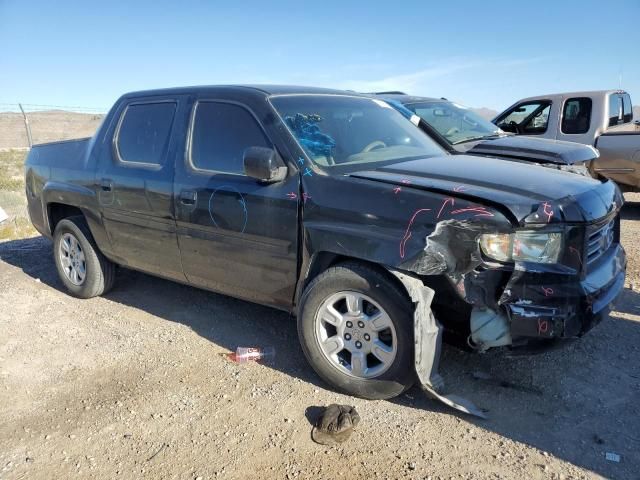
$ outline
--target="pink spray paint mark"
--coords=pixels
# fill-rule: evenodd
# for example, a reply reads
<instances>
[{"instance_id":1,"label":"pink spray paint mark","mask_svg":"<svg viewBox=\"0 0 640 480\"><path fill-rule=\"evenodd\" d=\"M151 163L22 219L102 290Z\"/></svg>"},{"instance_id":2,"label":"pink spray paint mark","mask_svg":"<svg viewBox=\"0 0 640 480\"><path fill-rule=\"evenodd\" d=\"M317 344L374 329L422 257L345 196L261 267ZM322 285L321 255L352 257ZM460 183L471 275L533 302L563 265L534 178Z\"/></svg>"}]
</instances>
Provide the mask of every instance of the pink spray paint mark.
<instances>
[{"instance_id":1,"label":"pink spray paint mark","mask_svg":"<svg viewBox=\"0 0 640 480\"><path fill-rule=\"evenodd\" d=\"M294 192L289 192L288 194L287 192L287 197L290 199L297 199L297 194Z\"/></svg>"},{"instance_id":2,"label":"pink spray paint mark","mask_svg":"<svg viewBox=\"0 0 640 480\"><path fill-rule=\"evenodd\" d=\"M456 210L449 212L453 215L457 215L457 214L474 212L476 213L475 217L494 217L494 214L487 210L486 207L467 207L469 208L464 208Z\"/></svg>"},{"instance_id":3,"label":"pink spray paint mark","mask_svg":"<svg viewBox=\"0 0 640 480\"><path fill-rule=\"evenodd\" d=\"M547 223L549 223L551 219L554 215L554 212L550 204L546 202L544 202L543 205L543 211L546 216L547 214Z\"/></svg>"},{"instance_id":4,"label":"pink spray paint mark","mask_svg":"<svg viewBox=\"0 0 640 480\"><path fill-rule=\"evenodd\" d=\"M411 235L411 228L417 216L421 213L427 211L431 211L431 209L419 209L414 212L409 222L403 237L400 243L399 247L400 257L404 260L405 252L405 248L406 242L410 239Z\"/></svg>"},{"instance_id":5,"label":"pink spray paint mark","mask_svg":"<svg viewBox=\"0 0 640 480\"><path fill-rule=\"evenodd\" d=\"M466 191L466 188L468 188L464 185L458 185L452 190L455 192L462 192Z\"/></svg>"},{"instance_id":6,"label":"pink spray paint mark","mask_svg":"<svg viewBox=\"0 0 640 480\"><path fill-rule=\"evenodd\" d=\"M538 334L540 334L547 333L548 329L548 321L546 320L538 319Z\"/></svg>"},{"instance_id":7,"label":"pink spray paint mark","mask_svg":"<svg viewBox=\"0 0 640 480\"><path fill-rule=\"evenodd\" d=\"M395 187L393 190L395 194L397 194L401 191L401 187L397 186L399 187Z\"/></svg>"},{"instance_id":8,"label":"pink spray paint mark","mask_svg":"<svg viewBox=\"0 0 640 480\"><path fill-rule=\"evenodd\" d=\"M303 192L302 197L303 195L303 202L306 203L308 199L309 199L313 198L308 194L309 193Z\"/></svg>"},{"instance_id":9,"label":"pink spray paint mark","mask_svg":"<svg viewBox=\"0 0 640 480\"><path fill-rule=\"evenodd\" d=\"M455 202L454 198L450 197L449 197L444 200L442 205L438 213L436 218L440 218L441 215L445 207L449 202L453 208Z\"/></svg>"},{"instance_id":10,"label":"pink spray paint mark","mask_svg":"<svg viewBox=\"0 0 640 480\"><path fill-rule=\"evenodd\" d=\"M545 297L549 297L553 295L554 294L554 290L551 288L541 287L545 296Z\"/></svg>"}]
</instances>

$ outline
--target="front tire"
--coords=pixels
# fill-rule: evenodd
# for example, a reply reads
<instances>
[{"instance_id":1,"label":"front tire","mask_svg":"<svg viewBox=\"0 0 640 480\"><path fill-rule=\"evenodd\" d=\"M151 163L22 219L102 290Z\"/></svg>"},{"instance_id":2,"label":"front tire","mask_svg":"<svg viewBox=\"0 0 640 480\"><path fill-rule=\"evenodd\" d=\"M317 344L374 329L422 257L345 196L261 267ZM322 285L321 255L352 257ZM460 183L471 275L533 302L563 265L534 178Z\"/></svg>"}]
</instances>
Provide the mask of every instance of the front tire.
<instances>
[{"instance_id":1,"label":"front tire","mask_svg":"<svg viewBox=\"0 0 640 480\"><path fill-rule=\"evenodd\" d=\"M54 261L60 278L67 289L73 295L80 298L90 298L104 294L112 287L115 277L115 265L103 256L97 247L84 218L80 216L74 216L60 220L55 228L53 242Z\"/></svg>"},{"instance_id":2,"label":"front tire","mask_svg":"<svg viewBox=\"0 0 640 480\"><path fill-rule=\"evenodd\" d=\"M312 367L325 381L344 393L368 399L385 399L395 397L412 386L415 381L413 333L413 308L408 296L384 272L352 261L329 269L321 274L311 282L302 295L298 320L298 331L303 350Z\"/></svg>"}]
</instances>

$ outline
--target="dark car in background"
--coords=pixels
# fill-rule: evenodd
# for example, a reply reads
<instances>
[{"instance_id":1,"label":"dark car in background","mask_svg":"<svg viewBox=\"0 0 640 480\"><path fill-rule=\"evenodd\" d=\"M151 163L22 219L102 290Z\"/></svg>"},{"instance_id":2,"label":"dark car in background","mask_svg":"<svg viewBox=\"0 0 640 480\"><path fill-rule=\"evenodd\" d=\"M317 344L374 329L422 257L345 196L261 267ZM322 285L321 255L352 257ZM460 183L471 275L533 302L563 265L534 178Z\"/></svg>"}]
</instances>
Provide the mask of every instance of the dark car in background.
<instances>
[{"instance_id":1,"label":"dark car in background","mask_svg":"<svg viewBox=\"0 0 640 480\"><path fill-rule=\"evenodd\" d=\"M598 152L592 147L564 141L526 137L519 137L504 131L469 108L442 98L434 98L413 96L398 92L382 93L375 94L399 109L406 108L405 115L415 114L423 121L418 125L443 147L451 152L504 158L538 164L583 175L589 175L588 167L591 162L598 158Z\"/></svg>"}]
</instances>

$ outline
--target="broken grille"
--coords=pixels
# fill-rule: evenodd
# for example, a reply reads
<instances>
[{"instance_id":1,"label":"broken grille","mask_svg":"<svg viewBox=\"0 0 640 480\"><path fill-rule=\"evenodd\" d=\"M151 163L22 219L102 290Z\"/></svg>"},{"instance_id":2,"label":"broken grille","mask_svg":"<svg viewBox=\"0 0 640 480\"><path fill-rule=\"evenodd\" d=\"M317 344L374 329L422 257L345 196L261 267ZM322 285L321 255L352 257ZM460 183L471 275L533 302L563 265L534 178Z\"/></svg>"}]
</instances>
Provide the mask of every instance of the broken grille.
<instances>
[{"instance_id":1,"label":"broken grille","mask_svg":"<svg viewBox=\"0 0 640 480\"><path fill-rule=\"evenodd\" d=\"M586 245L586 259L588 264L589 264L595 261L610 248L614 240L615 234L615 219L592 231L588 235Z\"/></svg>"}]
</instances>

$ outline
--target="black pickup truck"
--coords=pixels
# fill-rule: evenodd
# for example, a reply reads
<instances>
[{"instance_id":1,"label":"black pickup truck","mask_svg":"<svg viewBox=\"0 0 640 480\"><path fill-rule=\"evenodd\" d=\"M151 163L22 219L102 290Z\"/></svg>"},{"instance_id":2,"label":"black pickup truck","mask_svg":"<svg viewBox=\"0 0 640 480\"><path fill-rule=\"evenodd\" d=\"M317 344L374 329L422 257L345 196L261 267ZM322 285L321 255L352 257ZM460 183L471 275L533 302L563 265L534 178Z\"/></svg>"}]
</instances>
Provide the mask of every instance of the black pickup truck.
<instances>
[{"instance_id":1,"label":"black pickup truck","mask_svg":"<svg viewBox=\"0 0 640 480\"><path fill-rule=\"evenodd\" d=\"M116 264L287 311L297 316L301 343L306 356L319 375L339 390L367 398L387 398L397 395L417 380L438 392L437 359L443 333L480 351L499 346L518 348L584 334L607 313L609 306L623 287L626 259L619 241L619 211L624 200L614 183L487 156L451 155L384 101L349 92L286 86L219 86L158 90L127 94L118 100L93 138L34 146L26 161L26 191L32 223L43 235L53 238L54 261L63 283L72 294L84 298L103 294L113 286Z\"/></svg>"}]
</instances>

